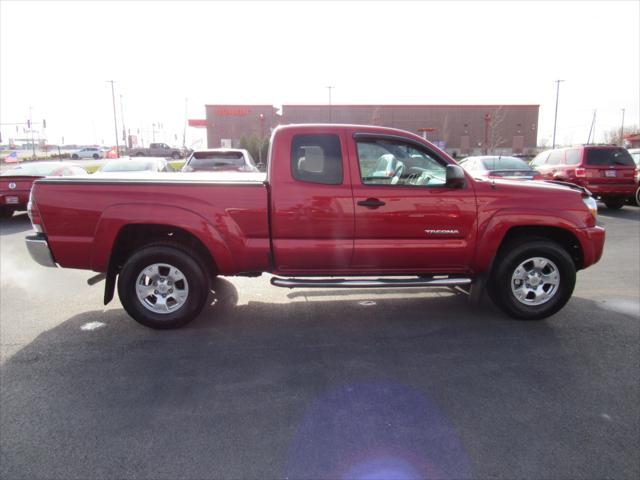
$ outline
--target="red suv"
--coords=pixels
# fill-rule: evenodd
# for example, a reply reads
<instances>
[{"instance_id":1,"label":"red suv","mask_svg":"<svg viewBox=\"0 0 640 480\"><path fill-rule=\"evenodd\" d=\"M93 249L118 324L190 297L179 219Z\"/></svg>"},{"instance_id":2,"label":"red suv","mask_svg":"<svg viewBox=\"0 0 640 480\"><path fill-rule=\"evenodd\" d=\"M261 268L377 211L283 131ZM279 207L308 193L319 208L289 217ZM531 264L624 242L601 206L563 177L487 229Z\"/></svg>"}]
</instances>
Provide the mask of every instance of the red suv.
<instances>
[{"instance_id":1,"label":"red suv","mask_svg":"<svg viewBox=\"0 0 640 480\"><path fill-rule=\"evenodd\" d=\"M532 160L531 166L540 172L543 179L550 179L570 182L587 188L596 197L602 200L608 208L615 209L621 208L629 197L634 195L636 184L635 177L636 166L631 156L626 149L617 146L585 145L581 146L555 149L542 152Z\"/></svg>"}]
</instances>

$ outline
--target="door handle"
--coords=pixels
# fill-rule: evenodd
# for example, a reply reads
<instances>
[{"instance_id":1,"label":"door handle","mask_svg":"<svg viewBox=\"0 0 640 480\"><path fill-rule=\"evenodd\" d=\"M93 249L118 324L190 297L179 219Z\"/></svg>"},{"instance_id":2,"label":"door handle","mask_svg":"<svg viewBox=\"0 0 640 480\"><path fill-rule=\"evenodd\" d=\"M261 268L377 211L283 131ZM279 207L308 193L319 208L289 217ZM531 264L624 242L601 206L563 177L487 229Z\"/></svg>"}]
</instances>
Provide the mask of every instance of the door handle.
<instances>
[{"instance_id":1,"label":"door handle","mask_svg":"<svg viewBox=\"0 0 640 480\"><path fill-rule=\"evenodd\" d=\"M371 208L377 208L384 205L386 203L375 198L367 198L369 199L359 201L356 203L360 206L363 206Z\"/></svg>"}]
</instances>

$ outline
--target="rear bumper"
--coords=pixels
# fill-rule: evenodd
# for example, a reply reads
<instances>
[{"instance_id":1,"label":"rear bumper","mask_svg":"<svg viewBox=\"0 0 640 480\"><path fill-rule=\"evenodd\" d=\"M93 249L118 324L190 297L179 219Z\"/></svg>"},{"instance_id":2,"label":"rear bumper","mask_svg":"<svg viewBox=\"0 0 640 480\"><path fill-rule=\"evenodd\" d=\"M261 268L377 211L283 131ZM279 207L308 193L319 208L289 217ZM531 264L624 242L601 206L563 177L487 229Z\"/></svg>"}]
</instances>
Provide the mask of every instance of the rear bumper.
<instances>
[{"instance_id":1,"label":"rear bumper","mask_svg":"<svg viewBox=\"0 0 640 480\"><path fill-rule=\"evenodd\" d=\"M587 189L591 191L594 196L600 196L604 197L611 196L633 196L638 185L634 183L618 184L612 184L608 185L602 184L591 184L585 183L584 185Z\"/></svg>"},{"instance_id":2,"label":"rear bumper","mask_svg":"<svg viewBox=\"0 0 640 480\"><path fill-rule=\"evenodd\" d=\"M45 235L41 234L26 236L25 242L30 255L35 262L46 267L58 267L52 255Z\"/></svg>"},{"instance_id":3,"label":"rear bumper","mask_svg":"<svg viewBox=\"0 0 640 480\"><path fill-rule=\"evenodd\" d=\"M602 255L605 241L605 228L598 226L577 230L576 232L582 248L583 256L583 263L582 268L586 268L594 264L599 261Z\"/></svg>"}]
</instances>

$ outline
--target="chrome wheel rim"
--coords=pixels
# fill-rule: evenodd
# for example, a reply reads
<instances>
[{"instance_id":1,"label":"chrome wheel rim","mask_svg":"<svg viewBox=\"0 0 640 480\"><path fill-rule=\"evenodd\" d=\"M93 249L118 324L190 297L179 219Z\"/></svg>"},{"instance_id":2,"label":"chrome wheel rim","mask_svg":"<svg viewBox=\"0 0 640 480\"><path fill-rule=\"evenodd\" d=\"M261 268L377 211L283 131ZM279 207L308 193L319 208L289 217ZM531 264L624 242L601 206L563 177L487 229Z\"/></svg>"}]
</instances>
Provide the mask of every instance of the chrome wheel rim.
<instances>
[{"instance_id":1,"label":"chrome wheel rim","mask_svg":"<svg viewBox=\"0 0 640 480\"><path fill-rule=\"evenodd\" d=\"M543 304L547 302L553 298L557 292L560 282L560 273L555 263L548 259L543 257L533 257L524 261L517 266L513 272L511 280L511 289L514 296L518 302L528 306L535 306Z\"/></svg>"},{"instance_id":2,"label":"chrome wheel rim","mask_svg":"<svg viewBox=\"0 0 640 480\"><path fill-rule=\"evenodd\" d=\"M187 280L184 274L176 267L166 263L155 263L144 268L137 277L135 288L137 297L141 304L147 309L155 313L162 314L167 314L172 313L179 309L186 303L189 293L189 288Z\"/></svg>"}]
</instances>

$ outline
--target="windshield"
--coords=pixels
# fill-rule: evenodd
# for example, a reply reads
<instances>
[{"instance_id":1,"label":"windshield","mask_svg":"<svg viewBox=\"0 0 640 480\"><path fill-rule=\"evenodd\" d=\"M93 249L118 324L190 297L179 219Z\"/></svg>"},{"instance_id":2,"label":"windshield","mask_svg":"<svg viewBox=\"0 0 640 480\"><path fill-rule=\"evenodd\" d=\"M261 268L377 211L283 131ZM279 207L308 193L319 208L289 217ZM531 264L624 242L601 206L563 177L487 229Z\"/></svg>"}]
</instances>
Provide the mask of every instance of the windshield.
<instances>
[{"instance_id":1,"label":"windshield","mask_svg":"<svg viewBox=\"0 0 640 480\"><path fill-rule=\"evenodd\" d=\"M520 159L513 157L487 157L482 160L483 164L487 170L533 170L527 163Z\"/></svg>"},{"instance_id":2,"label":"windshield","mask_svg":"<svg viewBox=\"0 0 640 480\"><path fill-rule=\"evenodd\" d=\"M189 167L198 168L236 167L239 168L245 167L247 163L242 152L234 152L195 152L188 163Z\"/></svg>"},{"instance_id":3,"label":"windshield","mask_svg":"<svg viewBox=\"0 0 640 480\"><path fill-rule=\"evenodd\" d=\"M592 166L609 166L613 165L632 166L636 166L631 156L627 150L622 148L595 149L591 148L587 150L586 160L586 164Z\"/></svg>"},{"instance_id":4,"label":"windshield","mask_svg":"<svg viewBox=\"0 0 640 480\"><path fill-rule=\"evenodd\" d=\"M46 176L51 174L58 169L59 169L65 166L59 163L34 163L32 164L26 164L15 167L0 174L0 176Z\"/></svg>"},{"instance_id":5,"label":"windshield","mask_svg":"<svg viewBox=\"0 0 640 480\"><path fill-rule=\"evenodd\" d=\"M143 160L125 160L121 161L116 161L108 163L102 167L101 172L116 172L139 171L154 170L155 166L154 162L147 161Z\"/></svg>"}]
</instances>

